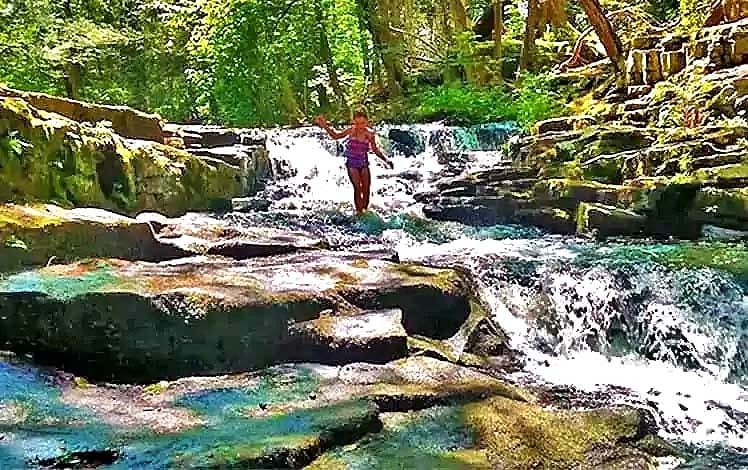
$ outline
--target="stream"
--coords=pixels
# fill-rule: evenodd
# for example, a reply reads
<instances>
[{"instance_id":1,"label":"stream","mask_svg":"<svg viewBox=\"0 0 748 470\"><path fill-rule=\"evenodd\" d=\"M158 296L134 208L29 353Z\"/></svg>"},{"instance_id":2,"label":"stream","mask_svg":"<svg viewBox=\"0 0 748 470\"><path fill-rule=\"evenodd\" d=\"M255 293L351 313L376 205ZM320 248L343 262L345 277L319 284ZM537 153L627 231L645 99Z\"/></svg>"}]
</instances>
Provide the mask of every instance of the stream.
<instances>
[{"instance_id":1,"label":"stream","mask_svg":"<svg viewBox=\"0 0 748 470\"><path fill-rule=\"evenodd\" d=\"M661 242L618 240L603 242L546 234L532 227L509 226L477 227L425 219L413 196L434 186L436 179L503 163L502 145L516 132L511 123L461 129L430 125L378 129L385 150L393 156L394 170L387 170L372 157L372 213L358 219L352 217L350 185L345 172L341 145L330 140L318 129L273 130L268 136L268 147L274 170L274 180L253 200L266 202L263 208L226 214L236 224L300 231L325 239L334 250L395 252L401 261L413 261L441 267L462 267L473 275L498 324L509 334L513 348L521 353L524 367L510 376L515 382L547 386L582 400L633 404L650 408L657 417L662 436L678 442L694 456L678 468L748 468L748 350L748 280L698 261L704 258L746 256L742 246L731 241ZM387 137L393 136L409 145L396 144Z\"/></svg>"}]
</instances>

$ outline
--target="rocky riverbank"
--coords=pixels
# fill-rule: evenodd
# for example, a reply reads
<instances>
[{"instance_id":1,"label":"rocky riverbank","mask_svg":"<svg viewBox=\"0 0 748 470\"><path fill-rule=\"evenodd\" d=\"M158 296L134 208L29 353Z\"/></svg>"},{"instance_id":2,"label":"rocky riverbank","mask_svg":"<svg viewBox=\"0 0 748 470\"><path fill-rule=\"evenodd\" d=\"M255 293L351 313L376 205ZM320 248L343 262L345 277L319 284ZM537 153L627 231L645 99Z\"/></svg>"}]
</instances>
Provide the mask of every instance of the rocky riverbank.
<instances>
[{"instance_id":1,"label":"rocky riverbank","mask_svg":"<svg viewBox=\"0 0 748 470\"><path fill-rule=\"evenodd\" d=\"M148 115L128 108L99 106L40 94L26 93L0 88L0 199L4 201L36 201L51 202L70 207L96 207L128 214L136 214L145 210L155 210L170 215L179 215L191 210L204 210L230 207L231 198L247 196L255 191L268 174L269 166L263 141L256 136L232 152L224 153L203 149L202 134L192 132L198 139L185 149L181 131L168 128L157 116ZM211 129L195 129L207 136L205 146L211 146Z\"/></svg>"},{"instance_id":2,"label":"rocky riverbank","mask_svg":"<svg viewBox=\"0 0 748 470\"><path fill-rule=\"evenodd\" d=\"M6 182L1 198L16 201L0 205L0 349L9 351L0 361L0 468L88 468L391 468L396 465L431 468L654 468L658 458L680 453L659 437L656 412L583 396L544 384L520 384L510 373L521 370L524 358L496 320L475 279L466 270L402 262L387 248L348 249L306 232L236 222L233 218L192 212L229 207L232 199L249 197L262 187L270 168L263 132L212 127L165 125L159 118L124 108L104 107L6 90L0 94L0 181ZM514 207L526 223L562 219L561 212L573 210L575 196L553 196L562 190L575 194L586 189L537 181L533 164L519 162L480 173L494 188L545 191L545 198L563 201L558 207ZM442 181L439 189L458 199L473 190ZM459 161L444 166L459 173ZM403 134L393 141L407 147Z\"/></svg>"},{"instance_id":3,"label":"rocky riverbank","mask_svg":"<svg viewBox=\"0 0 748 470\"><path fill-rule=\"evenodd\" d=\"M565 76L563 80L589 81L592 89L584 102L587 114L538 123L532 134L511 145L512 165L441 181L438 192L420 195L430 217L482 225L513 223L536 225L556 233L604 237L620 235L691 238L699 237L705 225L744 232L748 231L748 152L748 122L745 118L748 89L744 84L748 63L748 19L733 23L707 28L689 37L671 35L639 37L629 56L625 89L613 88L609 82L598 86L594 70L600 70L600 63Z\"/></svg>"},{"instance_id":4,"label":"rocky riverbank","mask_svg":"<svg viewBox=\"0 0 748 470\"><path fill-rule=\"evenodd\" d=\"M655 437L656 427L647 412L623 407L570 411L547 409L548 392L522 389L501 379L503 368L516 360L500 327L489 317L468 276L458 271L401 263L384 255L327 251L321 242L305 236L231 227L225 220L193 215L177 219L145 214L135 220L98 210L67 210L52 206L5 205L2 210L4 276L0 282L0 345L55 369L40 368L12 356L0 361L0 432L2 465L70 466L143 468L248 466L266 468L355 468L363 464L386 469L393 461L453 468L510 468L621 465L630 468L651 468L655 456L675 452ZM120 383L93 385L91 380Z\"/></svg>"}]
</instances>

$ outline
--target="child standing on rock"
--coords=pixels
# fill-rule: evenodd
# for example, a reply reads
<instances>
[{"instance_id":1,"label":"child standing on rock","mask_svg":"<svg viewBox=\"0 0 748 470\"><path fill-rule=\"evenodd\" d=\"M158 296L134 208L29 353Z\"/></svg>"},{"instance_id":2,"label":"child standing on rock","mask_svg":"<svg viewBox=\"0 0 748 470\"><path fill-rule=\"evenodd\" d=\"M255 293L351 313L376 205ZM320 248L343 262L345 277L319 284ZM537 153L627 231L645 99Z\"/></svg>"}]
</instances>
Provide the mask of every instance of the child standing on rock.
<instances>
[{"instance_id":1,"label":"child standing on rock","mask_svg":"<svg viewBox=\"0 0 748 470\"><path fill-rule=\"evenodd\" d=\"M364 111L360 110L355 112L352 126L340 132L335 131L329 124L324 116L319 116L315 119L315 123L327 132L330 137L336 140L348 137L345 148L346 165L349 177L354 189L354 203L357 214L361 214L368 210L370 195L371 176L369 169L368 154L370 150L382 160L389 169L393 168L393 164L377 146L375 133L369 128L368 117Z\"/></svg>"}]
</instances>

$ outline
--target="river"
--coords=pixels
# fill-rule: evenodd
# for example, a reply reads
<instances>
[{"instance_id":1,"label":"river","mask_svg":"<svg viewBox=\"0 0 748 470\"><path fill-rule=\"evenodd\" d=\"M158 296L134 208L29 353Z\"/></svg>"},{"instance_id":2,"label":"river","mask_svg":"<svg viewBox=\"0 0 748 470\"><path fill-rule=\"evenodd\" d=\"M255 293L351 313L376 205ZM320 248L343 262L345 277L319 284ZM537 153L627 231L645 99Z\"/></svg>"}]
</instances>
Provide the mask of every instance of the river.
<instances>
[{"instance_id":1,"label":"river","mask_svg":"<svg viewBox=\"0 0 748 470\"><path fill-rule=\"evenodd\" d=\"M323 238L335 249L396 252L400 260L466 269L473 275L498 324L510 335L512 347L521 354L524 367L510 378L520 383L540 383L574 391L581 396L604 397L607 403L630 403L650 408L658 418L661 434L691 451L694 458L678 468L748 468L748 393L745 388L748 376L748 280L719 266L731 266L729 257L745 257L746 251L740 243L721 240L695 242L624 240L597 242L573 237L550 235L531 227L509 226L479 227L427 220L413 197L432 188L439 177L506 163L501 147L516 131L510 123L461 130L432 124L378 129L385 149L393 155L394 170L387 170L378 162L372 162L372 214L359 218L352 217L352 195L339 145L314 128L272 131L267 142L276 177L257 198L272 201L267 211L230 213L227 217L240 224L298 230ZM407 132L411 141L404 149L386 138L392 130ZM714 263L717 257L728 258L724 264Z\"/></svg>"}]
</instances>

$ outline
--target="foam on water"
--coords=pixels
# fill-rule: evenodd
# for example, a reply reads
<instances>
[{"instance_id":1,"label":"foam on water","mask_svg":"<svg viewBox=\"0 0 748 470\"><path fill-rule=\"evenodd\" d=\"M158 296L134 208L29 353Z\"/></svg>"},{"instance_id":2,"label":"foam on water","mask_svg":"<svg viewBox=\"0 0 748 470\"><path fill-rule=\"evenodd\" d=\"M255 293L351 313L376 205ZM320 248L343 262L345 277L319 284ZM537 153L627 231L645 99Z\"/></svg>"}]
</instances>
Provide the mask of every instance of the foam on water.
<instances>
[{"instance_id":1,"label":"foam on water","mask_svg":"<svg viewBox=\"0 0 748 470\"><path fill-rule=\"evenodd\" d=\"M394 171L373 162L372 204L379 216L358 220L349 218L351 193L339 147L318 130L279 131L270 137L270 156L282 170L266 196L275 201L271 217L252 218L252 223L275 223L324 236L334 247L362 249L373 246L394 249L401 260L466 269L472 273L497 322L508 333L513 347L525 355L526 367L517 380L574 386L586 392L602 391L612 401L650 407L658 418L664 435L697 445L703 459L690 468L748 468L748 461L740 449L748 447L748 393L744 388L748 372L748 284L740 275L746 268L745 247L714 241L704 244L596 243L571 237L549 236L534 228L509 226L479 228L425 220L412 195L432 189L437 177L506 164L499 149L511 134L511 126L462 130L433 125L406 127L423 144L416 156L396 151ZM399 148L386 138L394 127L377 129L385 149Z\"/></svg>"}]
</instances>

